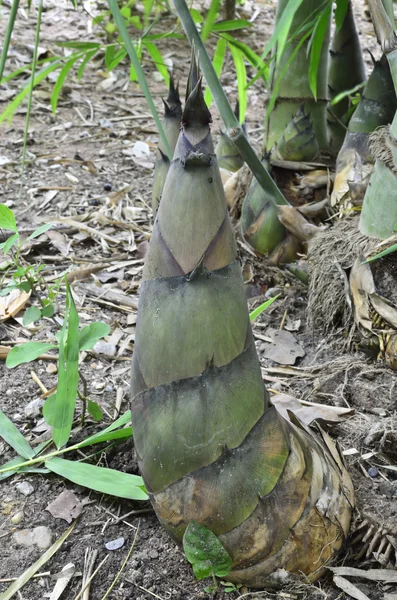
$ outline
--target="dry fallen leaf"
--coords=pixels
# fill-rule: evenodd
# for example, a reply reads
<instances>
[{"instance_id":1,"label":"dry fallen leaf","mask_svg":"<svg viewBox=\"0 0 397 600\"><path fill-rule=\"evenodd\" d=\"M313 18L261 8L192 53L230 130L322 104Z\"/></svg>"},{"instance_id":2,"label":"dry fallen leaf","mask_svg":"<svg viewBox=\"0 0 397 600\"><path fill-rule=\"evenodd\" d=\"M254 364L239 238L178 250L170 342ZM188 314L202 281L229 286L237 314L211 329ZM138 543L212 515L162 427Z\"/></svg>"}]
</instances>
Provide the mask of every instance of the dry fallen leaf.
<instances>
[{"instance_id":1,"label":"dry fallen leaf","mask_svg":"<svg viewBox=\"0 0 397 600\"><path fill-rule=\"evenodd\" d=\"M70 523L80 515L83 509L83 505L71 490L65 490L53 501L45 508L53 517L62 519Z\"/></svg>"},{"instance_id":2,"label":"dry fallen leaf","mask_svg":"<svg viewBox=\"0 0 397 600\"><path fill-rule=\"evenodd\" d=\"M286 394L281 394L272 396L271 401L280 414L288 420L288 411L292 412L304 423L309 425L316 420L320 425L326 423L337 423L342 421L354 414L353 410L343 407L338 407L306 402L303 404L297 399Z\"/></svg>"},{"instance_id":3,"label":"dry fallen leaf","mask_svg":"<svg viewBox=\"0 0 397 600\"><path fill-rule=\"evenodd\" d=\"M270 328L266 331L266 335L272 339L273 343L267 345L264 352L264 356L280 364L287 365L293 365L298 357L302 357L305 356L305 352L301 345L296 340L294 336L290 332L282 330L278 330Z\"/></svg>"},{"instance_id":4,"label":"dry fallen leaf","mask_svg":"<svg viewBox=\"0 0 397 600\"><path fill-rule=\"evenodd\" d=\"M28 293L22 290L14 289L6 296L0 296L0 322L7 320L17 315L25 306L28 301L31 294L31 291Z\"/></svg>"}]
</instances>

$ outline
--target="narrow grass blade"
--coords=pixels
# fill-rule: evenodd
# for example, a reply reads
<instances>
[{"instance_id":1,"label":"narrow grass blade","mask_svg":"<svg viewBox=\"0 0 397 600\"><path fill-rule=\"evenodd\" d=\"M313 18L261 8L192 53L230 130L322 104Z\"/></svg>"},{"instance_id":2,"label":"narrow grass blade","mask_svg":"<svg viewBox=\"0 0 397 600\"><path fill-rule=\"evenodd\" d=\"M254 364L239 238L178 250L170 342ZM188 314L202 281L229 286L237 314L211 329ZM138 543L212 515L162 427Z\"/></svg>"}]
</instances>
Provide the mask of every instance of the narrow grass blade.
<instances>
[{"instance_id":1,"label":"narrow grass blade","mask_svg":"<svg viewBox=\"0 0 397 600\"><path fill-rule=\"evenodd\" d=\"M37 561L22 573L23 574L7 588L0 596L0 600L8 600L12 598L41 568L59 549L71 533L76 525L77 521L75 521L62 535Z\"/></svg>"},{"instance_id":2,"label":"narrow grass blade","mask_svg":"<svg viewBox=\"0 0 397 600\"><path fill-rule=\"evenodd\" d=\"M363 264L371 262L397 251L397 244L395 244L373 256L362 263Z\"/></svg>"},{"instance_id":3,"label":"narrow grass blade","mask_svg":"<svg viewBox=\"0 0 397 600\"><path fill-rule=\"evenodd\" d=\"M317 78L319 65L321 57L321 52L326 35L327 30L332 9L332 4L328 4L330 5L323 11L314 28L311 40L310 60L309 71L309 84L314 97L317 101Z\"/></svg>"},{"instance_id":4,"label":"narrow grass blade","mask_svg":"<svg viewBox=\"0 0 397 600\"><path fill-rule=\"evenodd\" d=\"M234 62L236 70L238 92L239 104L239 110L240 124L244 122L247 104L247 90L246 92L247 81L246 70L243 55L239 49L233 45L229 45L230 51L232 55Z\"/></svg>"},{"instance_id":5,"label":"narrow grass blade","mask_svg":"<svg viewBox=\"0 0 397 600\"><path fill-rule=\"evenodd\" d=\"M252 322L263 312L280 296L278 295L276 296L271 298L266 301L249 314L249 318L250 316L250 321Z\"/></svg>"},{"instance_id":6,"label":"narrow grass blade","mask_svg":"<svg viewBox=\"0 0 397 600\"><path fill-rule=\"evenodd\" d=\"M210 34L213 29L213 26L218 14L221 0L211 0L211 4L202 28L201 37L204 43L206 41Z\"/></svg>"},{"instance_id":7,"label":"narrow grass blade","mask_svg":"<svg viewBox=\"0 0 397 600\"><path fill-rule=\"evenodd\" d=\"M33 457L35 453L28 443L17 428L7 416L0 410L0 436L21 456L25 459L29 459Z\"/></svg>"},{"instance_id":8,"label":"narrow grass blade","mask_svg":"<svg viewBox=\"0 0 397 600\"><path fill-rule=\"evenodd\" d=\"M19 0L13 0L8 24L6 29L4 41L0 58L0 82L1 82L7 57L9 45L10 43L19 5Z\"/></svg>"},{"instance_id":9,"label":"narrow grass blade","mask_svg":"<svg viewBox=\"0 0 397 600\"><path fill-rule=\"evenodd\" d=\"M114 431L106 432L101 432L84 440L77 445L78 448L82 448L87 446L105 442L119 439L119 440L127 438L132 437L132 427L126 427L126 428Z\"/></svg>"},{"instance_id":10,"label":"narrow grass blade","mask_svg":"<svg viewBox=\"0 0 397 600\"><path fill-rule=\"evenodd\" d=\"M66 300L66 309L64 323L61 332L59 350L58 379L58 383L52 424L53 426L53 438L57 448L62 447L68 440L72 426L79 378L78 371L79 339L79 318L68 283L66 282L67 295Z\"/></svg>"},{"instance_id":11,"label":"narrow grass blade","mask_svg":"<svg viewBox=\"0 0 397 600\"><path fill-rule=\"evenodd\" d=\"M94 465L54 457L45 461L45 466L51 471L77 484L102 493L132 500L147 500L148 496L144 489L144 484L141 477L117 471L112 469L99 467Z\"/></svg>"},{"instance_id":12,"label":"narrow grass blade","mask_svg":"<svg viewBox=\"0 0 397 600\"><path fill-rule=\"evenodd\" d=\"M143 43L153 61L155 66L165 81L167 88L169 85L169 74L163 58L160 51L154 43L143 39Z\"/></svg>"}]
</instances>

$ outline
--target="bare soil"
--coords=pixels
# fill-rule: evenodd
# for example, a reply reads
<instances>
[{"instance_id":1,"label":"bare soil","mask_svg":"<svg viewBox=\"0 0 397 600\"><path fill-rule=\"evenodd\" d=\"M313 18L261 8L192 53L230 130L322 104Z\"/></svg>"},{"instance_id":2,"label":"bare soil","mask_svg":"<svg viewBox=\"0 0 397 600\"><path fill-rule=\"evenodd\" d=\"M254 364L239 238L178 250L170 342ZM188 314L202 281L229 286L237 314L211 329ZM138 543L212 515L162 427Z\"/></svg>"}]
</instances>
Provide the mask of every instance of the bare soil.
<instances>
[{"instance_id":1,"label":"bare soil","mask_svg":"<svg viewBox=\"0 0 397 600\"><path fill-rule=\"evenodd\" d=\"M20 164L26 105L19 107L11 124L1 125L0 155L10 162L0 162L0 200L15 210L21 230L62 217L65 230L39 238L22 258L26 263L47 265L44 273L49 279L69 268L102 267L72 285L82 325L98 319L110 324L117 353L114 357L87 351L79 367L86 380L88 395L102 407L105 425L128 408L129 367L133 346L136 310L105 295L107 287L136 301L144 254L151 229L151 183L157 134L139 86L130 82L127 62L116 67L114 80L107 88L104 62L99 62L89 66L80 82L72 72L64 87L54 116L49 104L53 81L44 80L34 93L25 171L22 178ZM366 540L351 542L340 560L361 568L380 567L374 556L385 534L397 536L397 404L396 375L382 363L372 362L357 350L342 355L331 339L319 336L307 323L307 289L286 272L281 272L252 257L240 247L247 287L252 307L268 294L280 293L280 298L258 321L254 328L266 382L273 393L285 392L307 401L355 408L352 418L330 429L345 455L357 492L357 524ZM17 546L13 533L41 525L50 528L54 541L68 528L67 522L53 517L45 508L65 489L72 490L86 506L71 535L43 569L52 573L32 580L22 589L21 599L36 600L48 597L56 582L56 575L66 564L73 563L81 575L87 548L98 549L97 563L109 557L91 584L90 600L100 600L115 578L136 535L132 555L108 598L143 600L196 600L208 598L350 598L326 578L314 586L300 586L281 592L240 592L208 594L203 589L209 582L197 582L182 552L164 532L148 506L97 494L47 473L13 476L0 484L0 592L43 553L36 547ZM32 376L32 370L48 390L56 384L56 375L48 373L49 361L39 361L10 371L0 363L2 392L0 407L22 431L38 441L44 432L40 415L27 417L23 408L42 393ZM57 54L56 40L99 39L87 30L88 14L71 10L71 4L47 3L39 45ZM307 354L296 362L297 370L287 370L264 356L268 326L278 329L282 325L288 328ZM270 35L276 2L248 2L238 10L247 19L259 10L252 31L240 35L259 52ZM9 70L31 60L28 44L33 44L36 10L28 14L23 10L18 13ZM49 321L37 328L26 328L16 319L0 324L0 344L53 337L56 327ZM138 473L131 441L98 452L90 461L131 473ZM259 149L265 102L263 86L258 81L249 91L247 122L250 138ZM185 84L189 52L185 41L165 40L159 45L165 57L172 59L176 76ZM371 24L364 19L363 1L356 2L357 19L364 47L379 56ZM388 584L354 581L371 600L380 599L397 590ZM144 62L159 111L165 90L151 61ZM229 57L221 80L232 99L236 99L236 83ZM22 80L18 77L0 90L0 103L3 108L20 88ZM81 576L75 576L61 598L73 600L81 589ZM148 144L151 154L143 160L131 153L136 140ZM76 429L73 441L104 426L88 420L83 433ZM26 498L16 487L21 480L29 482L35 491ZM10 7L2 2L0 30L4 33ZM6 444L0 440L2 463L15 456ZM108 551L104 544L123 536L122 548ZM379 531L379 537L366 558L366 544ZM161 30L171 27L174 19L162 17ZM58 299L59 314L63 315L64 297L61 293ZM214 109L214 133L219 132L219 120ZM396 561L396 551L391 549L390 562ZM22 516L17 524L11 519L20 512ZM123 398L116 410L116 397Z\"/></svg>"}]
</instances>

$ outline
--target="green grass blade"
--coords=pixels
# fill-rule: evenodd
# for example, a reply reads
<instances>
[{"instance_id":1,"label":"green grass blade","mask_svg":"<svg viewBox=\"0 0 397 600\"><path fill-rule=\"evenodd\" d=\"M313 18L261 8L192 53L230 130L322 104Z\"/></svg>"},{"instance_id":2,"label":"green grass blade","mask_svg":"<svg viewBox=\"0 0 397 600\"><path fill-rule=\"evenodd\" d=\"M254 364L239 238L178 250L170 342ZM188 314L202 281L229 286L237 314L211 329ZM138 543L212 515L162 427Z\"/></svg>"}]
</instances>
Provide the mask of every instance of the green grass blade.
<instances>
[{"instance_id":1,"label":"green grass blade","mask_svg":"<svg viewBox=\"0 0 397 600\"><path fill-rule=\"evenodd\" d=\"M70 289L69 285L66 281L67 296L66 297L66 308L63 326L61 332L59 349L58 382L53 418L53 438L57 448L62 447L68 440L72 426L79 378L78 371L79 339L79 318Z\"/></svg>"},{"instance_id":2,"label":"green grass blade","mask_svg":"<svg viewBox=\"0 0 397 600\"><path fill-rule=\"evenodd\" d=\"M212 32L224 32L233 31L254 26L249 21L242 19L234 19L236 20L222 21L224 22L215 23L212 28Z\"/></svg>"},{"instance_id":3,"label":"green grass blade","mask_svg":"<svg viewBox=\"0 0 397 600\"><path fill-rule=\"evenodd\" d=\"M240 123L244 122L247 104L247 78L245 65L244 61L244 57L240 50L235 46L229 44L230 51L232 55L234 62L236 70L238 92L239 104L239 111Z\"/></svg>"},{"instance_id":4,"label":"green grass blade","mask_svg":"<svg viewBox=\"0 0 397 600\"><path fill-rule=\"evenodd\" d=\"M3 74L8 52L10 42L15 23L16 18L19 5L19 0L13 0L10 13L9 22L8 22L0 58L0 83L2 80Z\"/></svg>"},{"instance_id":5,"label":"green grass blade","mask_svg":"<svg viewBox=\"0 0 397 600\"><path fill-rule=\"evenodd\" d=\"M87 51L82 62L79 67L77 73L77 77L79 81L80 81L83 75L85 68L90 60L96 55L98 51L97 49L92 49L94 50Z\"/></svg>"},{"instance_id":6,"label":"green grass blade","mask_svg":"<svg viewBox=\"0 0 397 600\"><path fill-rule=\"evenodd\" d=\"M349 0L336 0L335 19L335 24L337 29L339 30L343 24L348 8Z\"/></svg>"},{"instance_id":7,"label":"green grass blade","mask_svg":"<svg viewBox=\"0 0 397 600\"><path fill-rule=\"evenodd\" d=\"M219 8L222 0L212 0L210 6L208 13L203 25L201 35L203 42L207 40L210 34L213 29L213 26L219 12Z\"/></svg>"},{"instance_id":8,"label":"green grass blade","mask_svg":"<svg viewBox=\"0 0 397 600\"><path fill-rule=\"evenodd\" d=\"M371 262L397 251L397 244L395 244L373 256L362 263L363 264Z\"/></svg>"},{"instance_id":9,"label":"green grass blade","mask_svg":"<svg viewBox=\"0 0 397 600\"><path fill-rule=\"evenodd\" d=\"M133 433L132 431L132 427L127 427L125 428L108 432L103 431L88 438L77 444L76 444L75 448L78 449L88 446L109 441L125 439L131 437Z\"/></svg>"},{"instance_id":10,"label":"green grass blade","mask_svg":"<svg viewBox=\"0 0 397 600\"><path fill-rule=\"evenodd\" d=\"M45 466L51 471L79 485L89 488L98 492L107 494L132 500L147 500L148 496L144 490L144 485L141 477L117 471L112 469L99 467L94 465L54 457L45 461Z\"/></svg>"},{"instance_id":11,"label":"green grass blade","mask_svg":"<svg viewBox=\"0 0 397 600\"><path fill-rule=\"evenodd\" d=\"M65 81L70 71L73 67L77 60L81 58L81 53L75 53L62 68L60 72L52 92L51 97L51 105L53 114L55 114L59 97L61 91Z\"/></svg>"},{"instance_id":12,"label":"green grass blade","mask_svg":"<svg viewBox=\"0 0 397 600\"><path fill-rule=\"evenodd\" d=\"M17 428L7 416L0 410L0 436L21 456L25 459L29 459L33 457L35 453L28 443Z\"/></svg>"},{"instance_id":13,"label":"green grass blade","mask_svg":"<svg viewBox=\"0 0 397 600\"><path fill-rule=\"evenodd\" d=\"M276 295L276 296L269 299L263 303L258 307L251 312L249 316L250 318L251 323L274 302L279 296L280 295Z\"/></svg>"},{"instance_id":14,"label":"green grass blade","mask_svg":"<svg viewBox=\"0 0 397 600\"><path fill-rule=\"evenodd\" d=\"M213 63L214 69L218 77L220 77L225 57L226 50L227 44L226 40L223 38L219 38L217 44L214 55L213 59ZM210 90L209 86L207 86L204 96L205 101L208 107L211 105L212 99L212 94Z\"/></svg>"},{"instance_id":15,"label":"green grass blade","mask_svg":"<svg viewBox=\"0 0 397 600\"><path fill-rule=\"evenodd\" d=\"M77 522L76 520L61 536L36 562L23 572L21 576L8 587L0 596L0 600L9 600L26 584L59 549L73 530Z\"/></svg>"}]
</instances>

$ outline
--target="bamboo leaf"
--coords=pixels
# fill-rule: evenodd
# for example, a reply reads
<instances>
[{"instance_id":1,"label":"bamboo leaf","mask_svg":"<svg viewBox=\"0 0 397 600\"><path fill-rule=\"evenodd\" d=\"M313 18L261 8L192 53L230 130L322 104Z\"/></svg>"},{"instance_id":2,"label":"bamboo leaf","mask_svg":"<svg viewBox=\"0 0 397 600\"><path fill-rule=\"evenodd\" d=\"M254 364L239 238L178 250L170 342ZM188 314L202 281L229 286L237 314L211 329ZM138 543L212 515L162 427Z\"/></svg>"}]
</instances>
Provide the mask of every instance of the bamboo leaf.
<instances>
[{"instance_id":1,"label":"bamboo leaf","mask_svg":"<svg viewBox=\"0 0 397 600\"><path fill-rule=\"evenodd\" d=\"M62 447L68 440L72 426L79 378L78 371L79 339L79 318L68 282L65 279L67 292L66 299L66 304L65 317L60 336L58 370L58 385L56 394L55 409L53 414L54 420L52 424L53 428L53 439L58 449Z\"/></svg>"},{"instance_id":2,"label":"bamboo leaf","mask_svg":"<svg viewBox=\"0 0 397 600\"><path fill-rule=\"evenodd\" d=\"M93 49L98 50L101 48L101 44L96 42L82 41L58 41L55 45L65 48L69 48L81 50L89 50Z\"/></svg>"},{"instance_id":3,"label":"bamboo leaf","mask_svg":"<svg viewBox=\"0 0 397 600\"><path fill-rule=\"evenodd\" d=\"M28 443L17 428L7 416L0 410L0 435L18 454L26 459L29 459L33 457L35 453Z\"/></svg>"},{"instance_id":4,"label":"bamboo leaf","mask_svg":"<svg viewBox=\"0 0 397 600\"><path fill-rule=\"evenodd\" d=\"M232 560L226 550L213 532L197 523L196 521L191 521L186 530L183 537L183 549L188 560L192 565L195 576L199 580L212 576L224 577L229 573L232 567Z\"/></svg>"},{"instance_id":5,"label":"bamboo leaf","mask_svg":"<svg viewBox=\"0 0 397 600\"><path fill-rule=\"evenodd\" d=\"M160 52L155 44L144 39L143 43L151 57L157 69L164 79L168 87L169 85L169 74L166 66L165 65L164 60Z\"/></svg>"},{"instance_id":6,"label":"bamboo leaf","mask_svg":"<svg viewBox=\"0 0 397 600\"><path fill-rule=\"evenodd\" d=\"M56 111L59 96L62 89L64 83L70 71L74 65L81 57L81 53L77 53L73 55L63 67L60 72L57 80L53 89L51 96L51 105L53 113L57 112Z\"/></svg>"},{"instance_id":7,"label":"bamboo leaf","mask_svg":"<svg viewBox=\"0 0 397 600\"><path fill-rule=\"evenodd\" d=\"M0 204L0 228L7 230L16 232L18 231L16 222L15 217L13 211L4 204Z\"/></svg>"},{"instance_id":8,"label":"bamboo leaf","mask_svg":"<svg viewBox=\"0 0 397 600\"><path fill-rule=\"evenodd\" d=\"M95 435L90 437L76 445L76 449L78 449L88 446L106 442L115 440L119 440L128 438L132 437L132 427L127 427L122 429L114 431L110 431L106 432L106 430Z\"/></svg>"},{"instance_id":9,"label":"bamboo leaf","mask_svg":"<svg viewBox=\"0 0 397 600\"><path fill-rule=\"evenodd\" d=\"M321 56L321 53L332 9L332 4L330 3L328 7L321 14L317 21L312 34L310 55L309 80L310 88L316 101L317 99L317 77L319 64Z\"/></svg>"},{"instance_id":10,"label":"bamboo leaf","mask_svg":"<svg viewBox=\"0 0 397 600\"><path fill-rule=\"evenodd\" d=\"M13 368L21 364L33 361L43 354L56 347L56 344L39 342L27 342L27 343L16 346L10 350L6 360L6 366L9 368Z\"/></svg>"},{"instance_id":11,"label":"bamboo leaf","mask_svg":"<svg viewBox=\"0 0 397 600\"><path fill-rule=\"evenodd\" d=\"M110 70L110 65L115 55L117 49L114 45L110 45L106 47L105 56L105 65L108 70Z\"/></svg>"},{"instance_id":12,"label":"bamboo leaf","mask_svg":"<svg viewBox=\"0 0 397 600\"><path fill-rule=\"evenodd\" d=\"M77 522L76 520L45 553L32 565L22 573L20 577L11 584L0 596L0 600L10 600L41 568L58 550L73 530Z\"/></svg>"},{"instance_id":13,"label":"bamboo leaf","mask_svg":"<svg viewBox=\"0 0 397 600\"><path fill-rule=\"evenodd\" d=\"M111 71L119 65L124 59L127 55L127 54L126 50L120 49L115 55L112 61L109 66L109 71Z\"/></svg>"},{"instance_id":14,"label":"bamboo leaf","mask_svg":"<svg viewBox=\"0 0 397 600\"><path fill-rule=\"evenodd\" d=\"M230 50L233 58L236 70L238 92L239 104L239 111L240 123L244 122L247 104L247 90L246 92L247 81L246 70L243 55L239 49L233 45L229 45Z\"/></svg>"},{"instance_id":15,"label":"bamboo leaf","mask_svg":"<svg viewBox=\"0 0 397 600\"><path fill-rule=\"evenodd\" d=\"M250 321L252 322L263 312L268 308L269 308L272 303L279 297L279 294L267 300L258 307L251 312L249 316L250 317Z\"/></svg>"},{"instance_id":16,"label":"bamboo leaf","mask_svg":"<svg viewBox=\"0 0 397 600\"><path fill-rule=\"evenodd\" d=\"M95 322L91 324L82 328L82 329L79 333L79 351L88 350L92 349L94 346L100 339L109 334L110 328L108 324L101 322Z\"/></svg>"},{"instance_id":17,"label":"bamboo leaf","mask_svg":"<svg viewBox=\"0 0 397 600\"><path fill-rule=\"evenodd\" d=\"M84 58L78 69L77 73L77 77L79 81L80 81L83 75L85 68L88 63L97 53L97 49L92 50L86 53Z\"/></svg>"},{"instance_id":18,"label":"bamboo leaf","mask_svg":"<svg viewBox=\"0 0 397 600\"><path fill-rule=\"evenodd\" d=\"M144 490L144 484L141 477L117 471L112 469L99 467L94 465L54 457L49 459L45 462L45 466L51 471L77 484L94 490L103 493L132 500L148 500L147 494Z\"/></svg>"},{"instance_id":19,"label":"bamboo leaf","mask_svg":"<svg viewBox=\"0 0 397 600\"><path fill-rule=\"evenodd\" d=\"M226 51L227 43L224 38L219 38L217 44L214 55L213 59L213 63L214 69L219 79L222 70ZM211 105L212 99L212 95L209 86L207 86L204 96L205 101L208 107Z\"/></svg>"},{"instance_id":20,"label":"bamboo leaf","mask_svg":"<svg viewBox=\"0 0 397 600\"><path fill-rule=\"evenodd\" d=\"M232 36L226 33L221 34L221 38L225 39L232 45L238 48L244 55L247 60L255 69L259 69L257 77L262 77L266 82L268 78L268 73L269 69L267 65L263 64L260 57L248 46L239 40L237 40Z\"/></svg>"},{"instance_id":21,"label":"bamboo leaf","mask_svg":"<svg viewBox=\"0 0 397 600\"><path fill-rule=\"evenodd\" d=\"M296 12L304 0L290 0L287 5L274 31L261 56L262 61L275 46L277 43L277 60L279 60L283 53L290 29Z\"/></svg>"},{"instance_id":22,"label":"bamboo leaf","mask_svg":"<svg viewBox=\"0 0 397 600\"><path fill-rule=\"evenodd\" d=\"M237 30L253 26L253 24L246 20L242 19L237 19L215 23L212 28L211 32L225 32Z\"/></svg>"},{"instance_id":23,"label":"bamboo leaf","mask_svg":"<svg viewBox=\"0 0 397 600\"><path fill-rule=\"evenodd\" d=\"M47 231L52 227L52 224L49 224L47 223L40 226L31 234L29 236L27 239L30 240L40 236L41 235Z\"/></svg>"},{"instance_id":24,"label":"bamboo leaf","mask_svg":"<svg viewBox=\"0 0 397 600\"><path fill-rule=\"evenodd\" d=\"M0 115L0 124L7 119L8 119L10 122L15 112L26 96L29 94L31 85L31 76L27 83L20 93L16 97L13 101L9 103L4 111ZM61 63L62 59L58 59L42 69L34 76L33 85L35 87L42 81L52 72L59 68Z\"/></svg>"},{"instance_id":25,"label":"bamboo leaf","mask_svg":"<svg viewBox=\"0 0 397 600\"><path fill-rule=\"evenodd\" d=\"M110 439L118 439L116 438L109 438L103 439L103 436L107 435L131 421L131 413L129 409L115 421L104 430L93 435L85 439L80 443L85 445L83 446L99 443L103 441L107 441ZM125 432L125 429L121 430ZM132 435L132 429L131 432Z\"/></svg>"},{"instance_id":26,"label":"bamboo leaf","mask_svg":"<svg viewBox=\"0 0 397 600\"><path fill-rule=\"evenodd\" d=\"M211 31L215 31L214 27L214 23L216 19L219 12L219 8L220 6L221 0L212 0L210 6L208 13L203 25L201 33L201 37L204 43L206 41L211 32Z\"/></svg>"}]
</instances>

